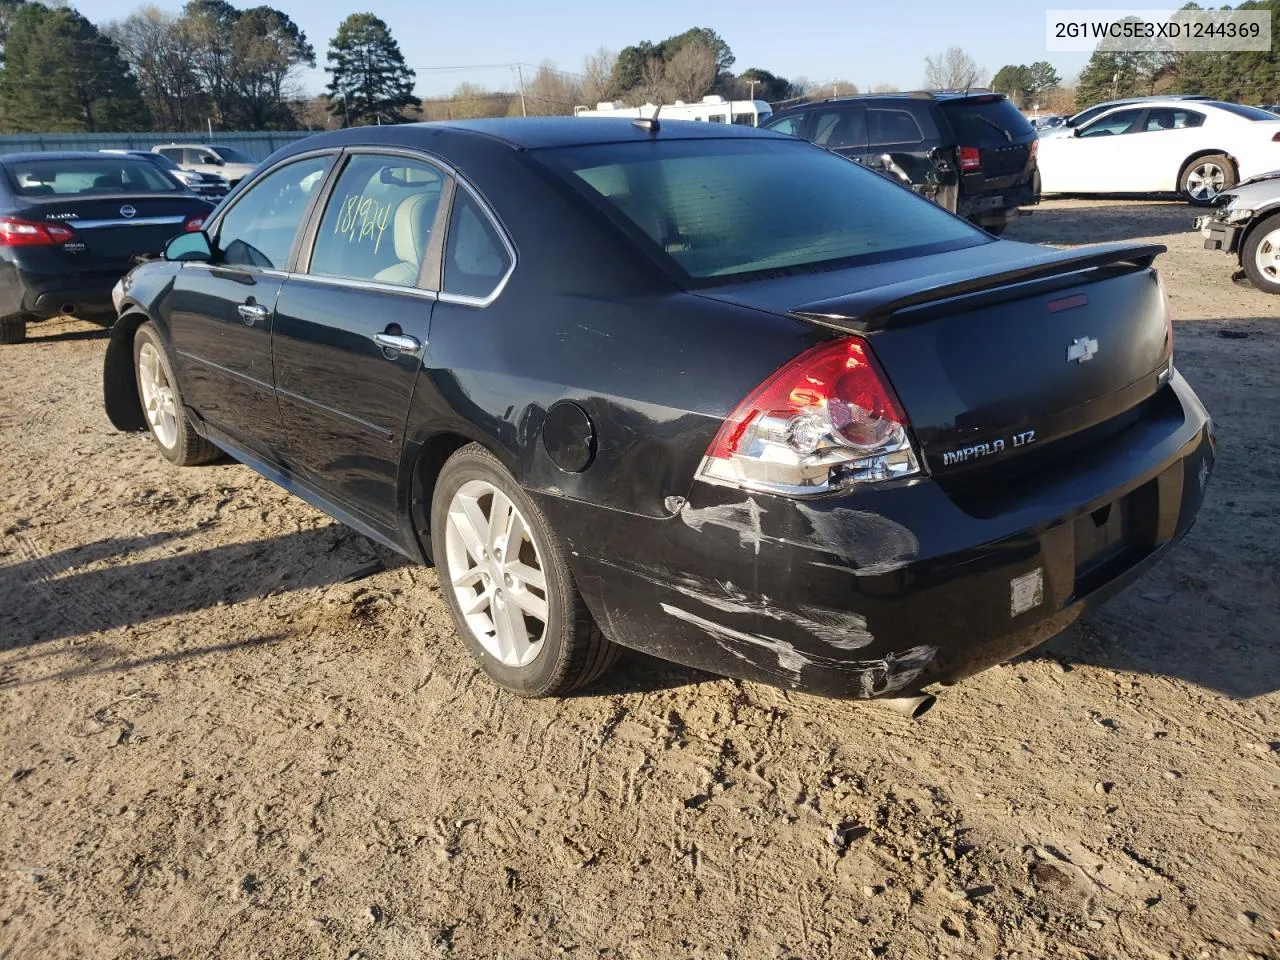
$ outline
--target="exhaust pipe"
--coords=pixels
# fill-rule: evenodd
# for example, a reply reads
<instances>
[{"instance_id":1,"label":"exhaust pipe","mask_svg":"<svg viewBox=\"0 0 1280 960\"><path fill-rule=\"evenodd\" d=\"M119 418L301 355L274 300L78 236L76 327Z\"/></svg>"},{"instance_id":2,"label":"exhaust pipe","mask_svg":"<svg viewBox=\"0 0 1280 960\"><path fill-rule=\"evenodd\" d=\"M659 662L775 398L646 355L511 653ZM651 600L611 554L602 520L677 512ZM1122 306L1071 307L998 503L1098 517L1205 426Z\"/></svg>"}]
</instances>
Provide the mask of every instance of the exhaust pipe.
<instances>
[{"instance_id":1,"label":"exhaust pipe","mask_svg":"<svg viewBox=\"0 0 1280 960\"><path fill-rule=\"evenodd\" d=\"M59 311L61 315L74 315L76 308L76 304L68 302L61 305L60 304Z\"/></svg>"},{"instance_id":2,"label":"exhaust pipe","mask_svg":"<svg viewBox=\"0 0 1280 960\"><path fill-rule=\"evenodd\" d=\"M911 719L919 719L932 708L937 699L934 695L926 693L920 693L913 695L901 697L877 699L876 703L894 712Z\"/></svg>"}]
</instances>

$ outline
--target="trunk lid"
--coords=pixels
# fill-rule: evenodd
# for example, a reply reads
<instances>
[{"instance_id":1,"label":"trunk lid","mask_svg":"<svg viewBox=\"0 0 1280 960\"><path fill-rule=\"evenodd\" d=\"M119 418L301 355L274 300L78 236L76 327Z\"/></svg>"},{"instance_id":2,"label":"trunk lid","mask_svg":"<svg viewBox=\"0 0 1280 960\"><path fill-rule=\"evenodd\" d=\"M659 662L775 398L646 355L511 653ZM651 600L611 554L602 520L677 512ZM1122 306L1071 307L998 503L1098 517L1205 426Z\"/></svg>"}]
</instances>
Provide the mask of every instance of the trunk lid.
<instances>
[{"instance_id":1,"label":"trunk lid","mask_svg":"<svg viewBox=\"0 0 1280 960\"><path fill-rule=\"evenodd\" d=\"M61 248L80 266L127 267L136 255L159 253L172 237L182 232L186 221L192 216L207 216L213 209L211 204L191 194L176 193L172 195L140 194L116 194L86 198L25 198L27 206L21 215L28 219L55 223L72 228L75 238Z\"/></svg>"},{"instance_id":2,"label":"trunk lid","mask_svg":"<svg viewBox=\"0 0 1280 960\"><path fill-rule=\"evenodd\" d=\"M705 294L776 312L789 294L794 298L785 312L797 320L866 336L899 397L931 472L938 478L994 469L1071 437L1107 436L1107 423L1123 426L1124 416L1150 398L1168 378L1171 342L1163 293L1151 263L1164 247L1115 244L1066 252L1002 242L943 255L804 277L762 281L753 298L748 284ZM858 292L803 300L823 286L833 293L838 284ZM945 265L945 274L930 270Z\"/></svg>"}]
</instances>

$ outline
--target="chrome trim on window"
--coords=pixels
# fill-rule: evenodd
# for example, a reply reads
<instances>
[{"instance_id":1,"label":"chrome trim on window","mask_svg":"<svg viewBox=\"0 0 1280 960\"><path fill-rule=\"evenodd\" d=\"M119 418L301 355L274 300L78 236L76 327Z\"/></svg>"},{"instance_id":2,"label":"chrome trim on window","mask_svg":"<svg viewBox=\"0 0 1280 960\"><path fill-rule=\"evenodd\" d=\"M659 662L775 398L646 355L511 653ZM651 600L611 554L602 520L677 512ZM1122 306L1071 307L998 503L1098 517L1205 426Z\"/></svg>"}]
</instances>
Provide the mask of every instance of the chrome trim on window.
<instances>
[{"instance_id":1,"label":"chrome trim on window","mask_svg":"<svg viewBox=\"0 0 1280 960\"><path fill-rule=\"evenodd\" d=\"M63 223L78 230L112 227L154 226L186 223L187 216L173 216L124 219L76 220L60 220L51 222Z\"/></svg>"},{"instance_id":2,"label":"chrome trim on window","mask_svg":"<svg viewBox=\"0 0 1280 960\"><path fill-rule=\"evenodd\" d=\"M502 293L517 265L517 253L502 224L487 203L471 185L460 177L455 177L455 181L468 192L473 200L490 222L508 254L509 266L507 270L489 294L483 298L465 295L447 293L443 289L436 298L441 302L483 308L495 301ZM442 272L441 283L443 287L447 267L447 262ZM454 203L458 200L455 194Z\"/></svg>"},{"instance_id":3,"label":"chrome trim on window","mask_svg":"<svg viewBox=\"0 0 1280 960\"><path fill-rule=\"evenodd\" d=\"M390 293L405 293L433 301L437 299L437 293L419 287L388 283L379 281L297 272L293 272L285 275L288 280L311 281L336 286Z\"/></svg>"}]
</instances>

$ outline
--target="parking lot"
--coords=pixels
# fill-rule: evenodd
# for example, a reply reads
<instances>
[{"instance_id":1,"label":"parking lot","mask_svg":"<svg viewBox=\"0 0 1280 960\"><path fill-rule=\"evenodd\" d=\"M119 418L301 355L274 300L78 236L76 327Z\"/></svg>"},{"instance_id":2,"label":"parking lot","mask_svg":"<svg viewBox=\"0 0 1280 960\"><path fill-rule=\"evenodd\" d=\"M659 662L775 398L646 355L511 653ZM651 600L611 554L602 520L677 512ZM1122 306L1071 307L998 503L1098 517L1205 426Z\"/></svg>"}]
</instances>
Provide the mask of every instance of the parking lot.
<instances>
[{"instance_id":1,"label":"parking lot","mask_svg":"<svg viewBox=\"0 0 1280 960\"><path fill-rule=\"evenodd\" d=\"M565 701L519 701L485 681L455 636L432 570L409 565L235 463L179 471L154 454L146 436L117 434L101 412L103 330L68 319L33 326L29 342L0 349L0 846L4 867L0 957L707 957L1274 957L1280 947L1280 437L1280 299L1231 283L1232 260L1203 250L1184 203L1052 200L1008 230L1008 239L1058 244L1155 239L1171 249L1160 261L1175 317L1176 361L1216 419L1219 465L1195 531L1131 590L1046 648L948 689L920 723L870 705L827 700L714 677L631 654L597 686Z\"/></svg>"}]
</instances>

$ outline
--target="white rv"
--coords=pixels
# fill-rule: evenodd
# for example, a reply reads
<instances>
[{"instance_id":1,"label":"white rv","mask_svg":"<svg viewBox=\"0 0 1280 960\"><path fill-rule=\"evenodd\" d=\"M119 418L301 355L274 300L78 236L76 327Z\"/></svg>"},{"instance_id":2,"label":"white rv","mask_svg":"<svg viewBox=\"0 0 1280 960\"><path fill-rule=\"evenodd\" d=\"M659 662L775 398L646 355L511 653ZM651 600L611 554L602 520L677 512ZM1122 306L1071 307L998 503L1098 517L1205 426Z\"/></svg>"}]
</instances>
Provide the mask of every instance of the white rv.
<instances>
[{"instance_id":1,"label":"white rv","mask_svg":"<svg viewBox=\"0 0 1280 960\"><path fill-rule=\"evenodd\" d=\"M662 105L659 119L685 120L759 126L766 122L773 113L767 102L759 100L727 100L717 95L709 95L694 103L688 103L678 100L673 103ZM630 107L610 102L597 103L595 110L580 105L574 108L574 115L580 117L611 117L632 119L651 118L659 106L649 103L636 107Z\"/></svg>"}]
</instances>

